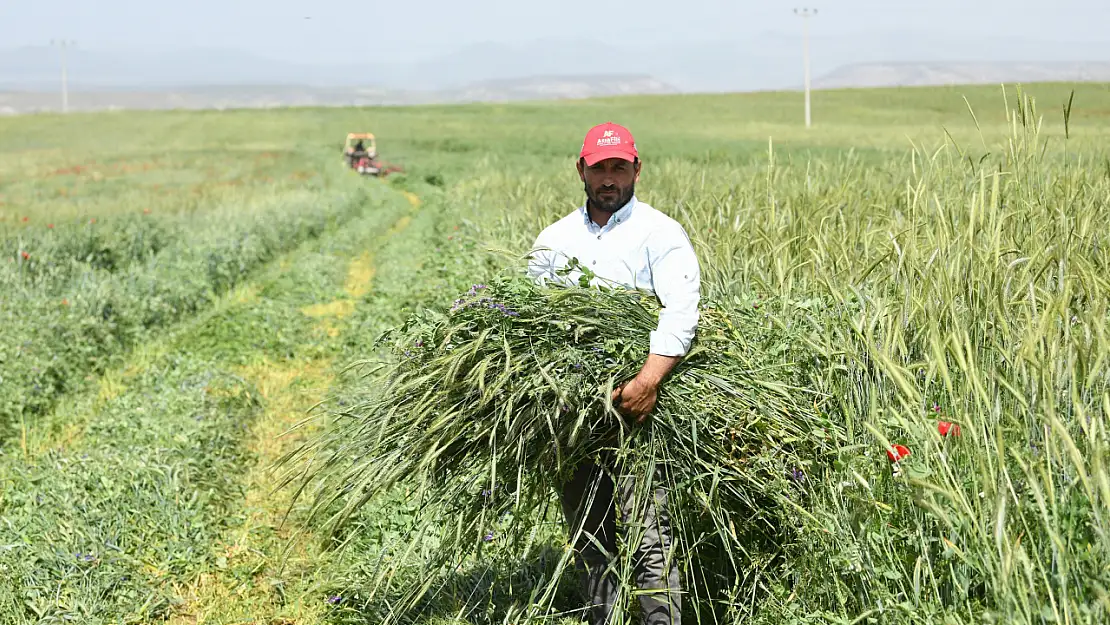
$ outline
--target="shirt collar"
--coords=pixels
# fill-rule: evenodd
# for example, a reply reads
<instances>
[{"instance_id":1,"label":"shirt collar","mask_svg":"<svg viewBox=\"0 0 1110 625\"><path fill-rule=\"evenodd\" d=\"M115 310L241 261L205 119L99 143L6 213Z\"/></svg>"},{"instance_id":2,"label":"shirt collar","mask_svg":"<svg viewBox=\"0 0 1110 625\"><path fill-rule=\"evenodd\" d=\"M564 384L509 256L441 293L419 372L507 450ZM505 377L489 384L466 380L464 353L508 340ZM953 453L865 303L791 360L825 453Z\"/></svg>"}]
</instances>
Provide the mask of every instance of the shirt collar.
<instances>
[{"instance_id":1,"label":"shirt collar","mask_svg":"<svg viewBox=\"0 0 1110 625\"><path fill-rule=\"evenodd\" d=\"M604 228L599 227L590 217L588 210L585 204L578 208L583 217L584 224L592 231L599 231L612 229L616 225L626 221L638 202L638 200L634 194L630 201L613 214Z\"/></svg>"}]
</instances>

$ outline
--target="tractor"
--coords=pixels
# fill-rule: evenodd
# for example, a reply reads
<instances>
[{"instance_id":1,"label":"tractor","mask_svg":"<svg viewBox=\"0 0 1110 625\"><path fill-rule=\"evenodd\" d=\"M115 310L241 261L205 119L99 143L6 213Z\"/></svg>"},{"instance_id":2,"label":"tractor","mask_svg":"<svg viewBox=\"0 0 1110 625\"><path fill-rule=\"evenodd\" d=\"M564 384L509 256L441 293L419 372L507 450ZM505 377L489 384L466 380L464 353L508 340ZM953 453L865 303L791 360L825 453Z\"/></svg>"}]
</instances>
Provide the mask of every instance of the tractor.
<instances>
[{"instance_id":1,"label":"tractor","mask_svg":"<svg viewBox=\"0 0 1110 625\"><path fill-rule=\"evenodd\" d=\"M348 133L344 148L344 156L348 166L363 175L378 175L382 172L378 162L375 138L372 133Z\"/></svg>"},{"instance_id":2,"label":"tractor","mask_svg":"<svg viewBox=\"0 0 1110 625\"><path fill-rule=\"evenodd\" d=\"M384 177L393 173L404 172L404 167L379 161L375 137L372 133L348 133L343 151L345 161L350 168L355 170L360 174Z\"/></svg>"}]
</instances>

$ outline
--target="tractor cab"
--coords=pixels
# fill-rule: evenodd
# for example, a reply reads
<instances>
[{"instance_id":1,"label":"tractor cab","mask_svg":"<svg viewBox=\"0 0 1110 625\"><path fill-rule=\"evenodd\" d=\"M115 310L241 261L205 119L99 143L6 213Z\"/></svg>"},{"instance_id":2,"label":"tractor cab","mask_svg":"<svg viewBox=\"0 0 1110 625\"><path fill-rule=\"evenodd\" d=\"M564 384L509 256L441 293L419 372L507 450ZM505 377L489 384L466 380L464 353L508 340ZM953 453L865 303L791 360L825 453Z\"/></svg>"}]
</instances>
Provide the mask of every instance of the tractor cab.
<instances>
[{"instance_id":1,"label":"tractor cab","mask_svg":"<svg viewBox=\"0 0 1110 625\"><path fill-rule=\"evenodd\" d=\"M345 153L349 155L367 156L374 159L377 155L375 139L374 135L370 133L348 133L345 145Z\"/></svg>"}]
</instances>

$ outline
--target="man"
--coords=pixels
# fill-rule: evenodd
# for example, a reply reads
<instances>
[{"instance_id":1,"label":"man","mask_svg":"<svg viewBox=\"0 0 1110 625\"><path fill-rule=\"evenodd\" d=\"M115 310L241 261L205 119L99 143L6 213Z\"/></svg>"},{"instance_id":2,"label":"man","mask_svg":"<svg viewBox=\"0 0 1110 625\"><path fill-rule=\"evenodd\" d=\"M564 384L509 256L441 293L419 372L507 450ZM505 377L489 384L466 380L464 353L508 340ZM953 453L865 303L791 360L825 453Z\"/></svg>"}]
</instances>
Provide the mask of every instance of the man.
<instances>
[{"instance_id":1,"label":"man","mask_svg":"<svg viewBox=\"0 0 1110 625\"><path fill-rule=\"evenodd\" d=\"M582 272L576 270L561 278L558 273L573 257L599 279L653 292L662 305L658 326L649 336L650 352L638 375L613 391L612 401L620 412L642 425L656 404L660 384L689 349L699 320L700 267L685 229L673 219L636 198L635 189L642 167L633 137L626 128L609 122L590 129L584 141L576 166L587 197L585 205L543 230L536 240L528 272L540 282L563 279L576 284ZM581 525L575 545L578 560L586 568L586 592L591 599L590 620L594 625L611 623L618 598L619 583L606 568L616 553L617 516L625 530L638 529L633 562L642 621L649 625L679 625L681 619L680 582L673 551L674 540L665 495L658 472L650 476L614 476L621 468L604 459L578 468L561 494L563 507L573 536ZM637 480L651 480L641 485L651 500L640 504L634 494Z\"/></svg>"}]
</instances>

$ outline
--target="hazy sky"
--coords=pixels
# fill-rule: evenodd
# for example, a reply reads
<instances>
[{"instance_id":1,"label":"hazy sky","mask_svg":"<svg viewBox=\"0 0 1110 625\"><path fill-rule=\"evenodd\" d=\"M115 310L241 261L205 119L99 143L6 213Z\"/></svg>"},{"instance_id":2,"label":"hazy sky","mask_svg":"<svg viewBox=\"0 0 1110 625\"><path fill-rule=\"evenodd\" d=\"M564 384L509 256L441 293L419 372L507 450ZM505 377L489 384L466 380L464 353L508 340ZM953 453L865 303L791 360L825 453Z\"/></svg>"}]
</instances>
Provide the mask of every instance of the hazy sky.
<instances>
[{"instance_id":1,"label":"hazy sky","mask_svg":"<svg viewBox=\"0 0 1110 625\"><path fill-rule=\"evenodd\" d=\"M612 2L593 0L182 0L0 0L0 48L46 44L53 38L70 38L87 48L127 48L156 45L234 48L278 59L329 62L346 60L403 61L475 43L586 38L632 46L656 46L699 39L722 40L763 32L800 32L800 21L791 10L800 3L782 0L639 0ZM1043 0L819 0L819 16L812 21L813 35L901 31L956 34L967 37L1008 36L1065 42L1069 40L1104 41L1110 24L1110 0L1056 0L1057 10L1050 11Z\"/></svg>"}]
</instances>

